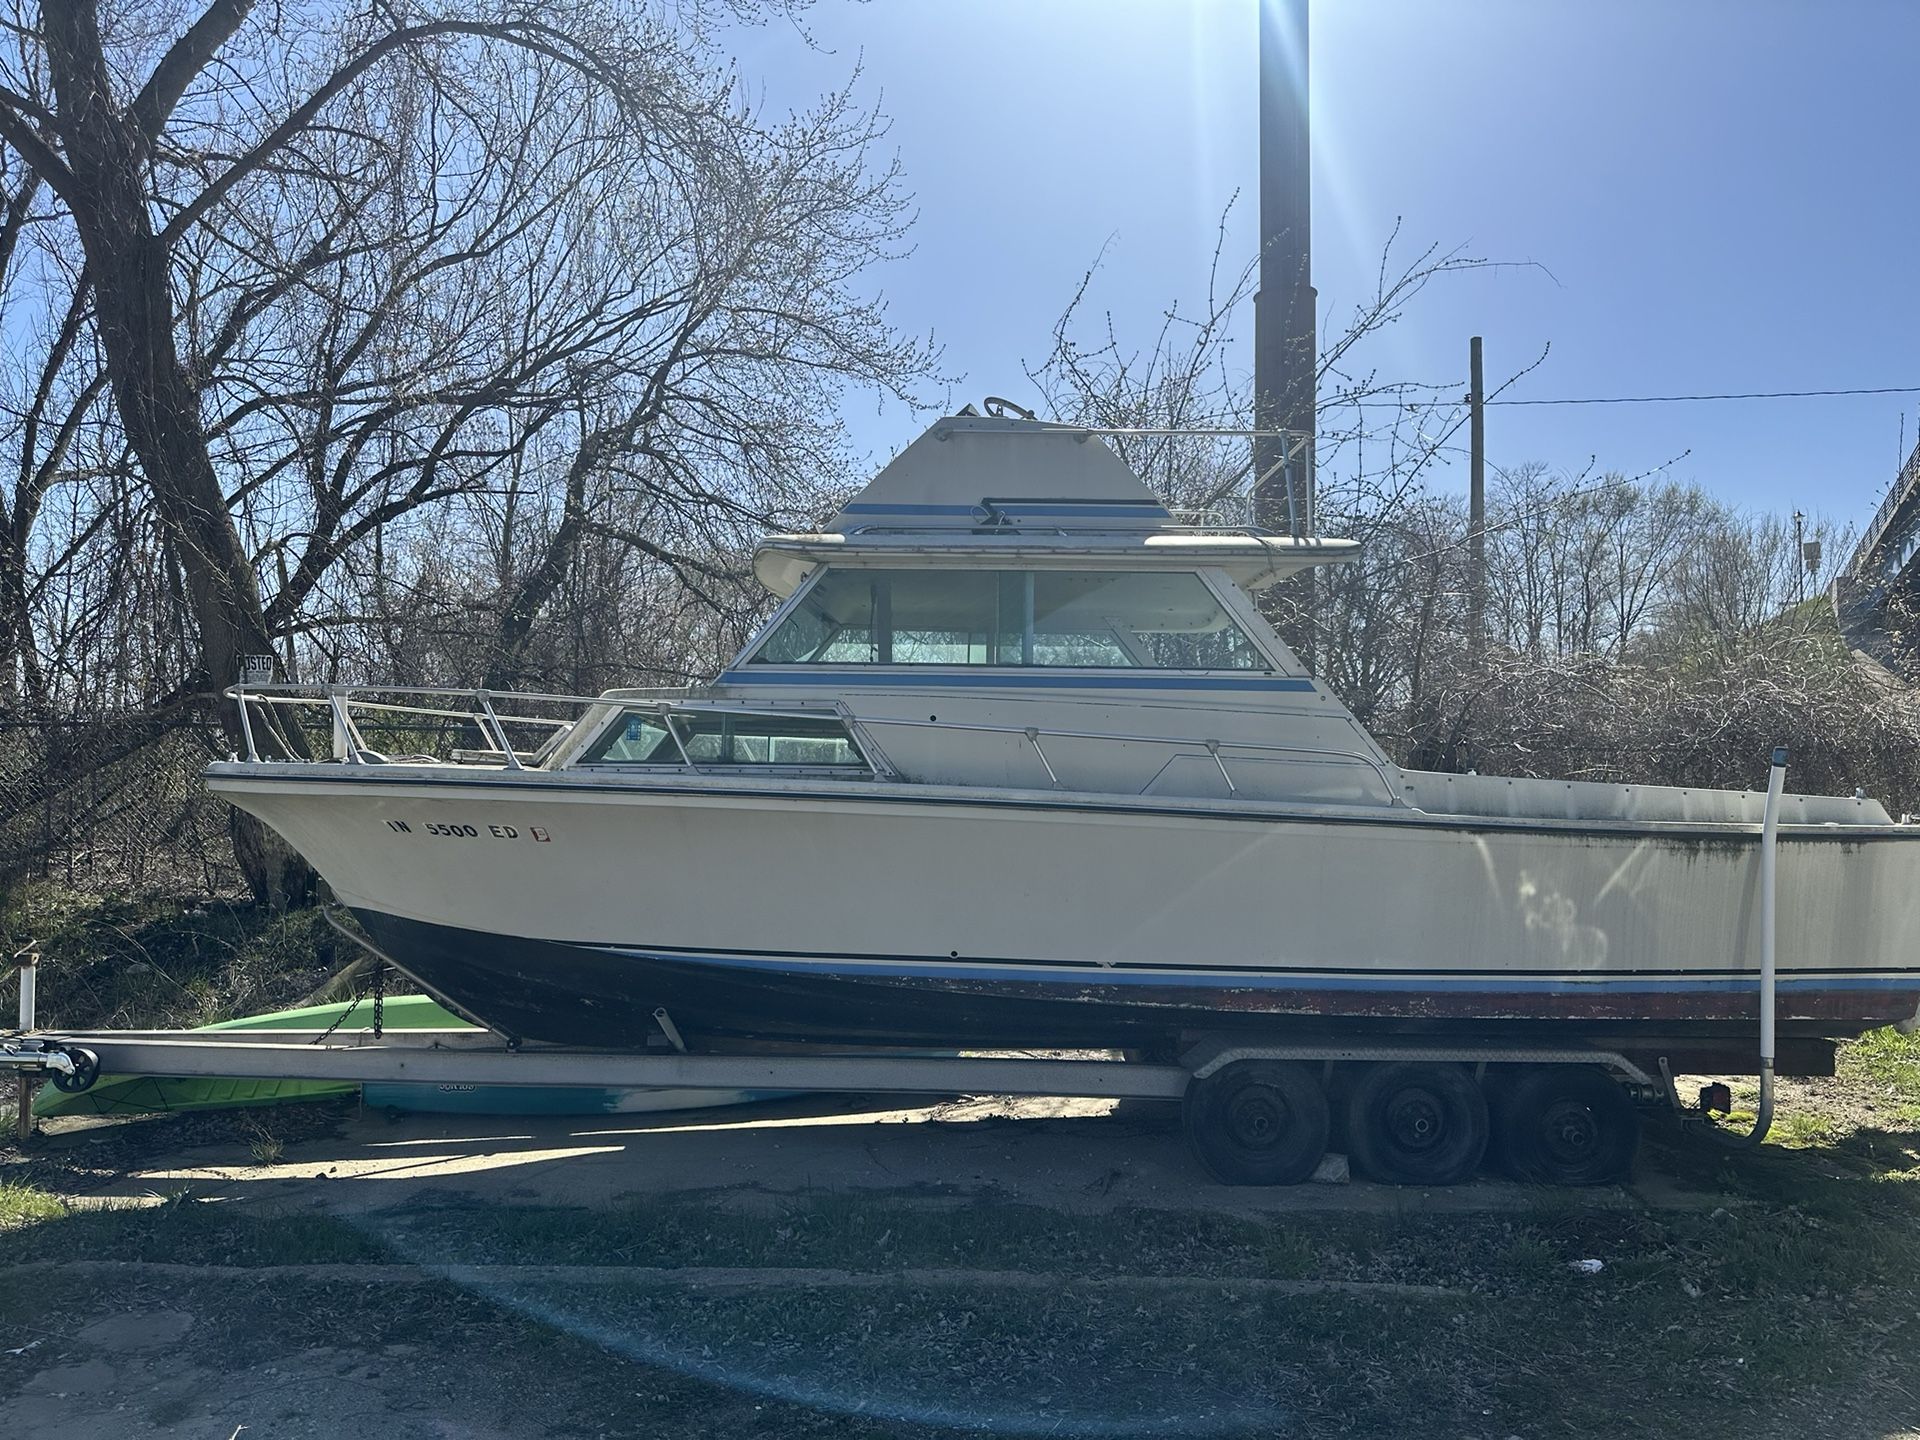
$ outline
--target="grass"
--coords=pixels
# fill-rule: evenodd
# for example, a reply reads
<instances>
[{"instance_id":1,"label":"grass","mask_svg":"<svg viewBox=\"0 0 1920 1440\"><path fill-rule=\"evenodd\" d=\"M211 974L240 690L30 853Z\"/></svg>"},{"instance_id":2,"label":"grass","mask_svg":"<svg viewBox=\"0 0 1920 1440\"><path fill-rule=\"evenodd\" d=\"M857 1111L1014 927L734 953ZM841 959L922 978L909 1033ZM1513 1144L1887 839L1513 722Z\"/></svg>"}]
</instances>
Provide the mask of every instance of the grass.
<instances>
[{"instance_id":1,"label":"grass","mask_svg":"<svg viewBox=\"0 0 1920 1440\"><path fill-rule=\"evenodd\" d=\"M1920 1033L1904 1035L1890 1027L1870 1033L1840 1049L1837 1066L1839 1077L1851 1085L1867 1089L1877 1097L1891 1102L1916 1118L1920 1118Z\"/></svg>"},{"instance_id":2,"label":"grass","mask_svg":"<svg viewBox=\"0 0 1920 1440\"><path fill-rule=\"evenodd\" d=\"M0 895L0 945L6 954L31 943L41 950L37 1019L42 1026L76 1029L115 1026L146 1028L188 1027L300 1003L357 954L327 925L316 908L283 913L236 901L100 895L37 882L25 882Z\"/></svg>"},{"instance_id":3,"label":"grass","mask_svg":"<svg viewBox=\"0 0 1920 1440\"><path fill-rule=\"evenodd\" d=\"M59 1198L31 1184L13 1180L0 1179L0 1244L8 1234L64 1217L68 1210Z\"/></svg>"},{"instance_id":4,"label":"grass","mask_svg":"<svg viewBox=\"0 0 1920 1440\"><path fill-rule=\"evenodd\" d=\"M319 1264L356 1264L390 1260L394 1257L379 1241L328 1215L303 1212L241 1216L179 1190L153 1205L125 1208L78 1199L50 1210L42 1207L16 1227L0 1227L0 1255L6 1264L71 1259L261 1267Z\"/></svg>"}]
</instances>

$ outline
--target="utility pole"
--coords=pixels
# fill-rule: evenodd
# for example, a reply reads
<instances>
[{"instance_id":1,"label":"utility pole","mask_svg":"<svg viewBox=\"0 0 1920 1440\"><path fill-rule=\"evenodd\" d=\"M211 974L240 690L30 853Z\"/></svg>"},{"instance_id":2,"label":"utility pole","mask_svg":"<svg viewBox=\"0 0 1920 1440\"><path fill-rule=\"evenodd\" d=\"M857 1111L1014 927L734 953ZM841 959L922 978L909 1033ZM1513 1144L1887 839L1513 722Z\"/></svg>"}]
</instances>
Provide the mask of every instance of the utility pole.
<instances>
[{"instance_id":1,"label":"utility pole","mask_svg":"<svg viewBox=\"0 0 1920 1440\"><path fill-rule=\"evenodd\" d=\"M1311 278L1311 175L1309 113L1309 0L1255 0L1259 26L1259 288L1255 296L1254 415L1256 431L1287 431L1285 438L1261 434L1254 441L1255 523L1271 529L1311 534L1315 528L1314 454L1317 352L1317 296ZM1310 570L1285 587L1306 618L1304 641L1313 631Z\"/></svg>"},{"instance_id":2,"label":"utility pole","mask_svg":"<svg viewBox=\"0 0 1920 1440\"><path fill-rule=\"evenodd\" d=\"M1469 646L1476 661L1483 653L1485 644L1486 578L1485 545L1485 396L1481 337L1470 338L1470 479L1468 557Z\"/></svg>"},{"instance_id":3,"label":"utility pole","mask_svg":"<svg viewBox=\"0 0 1920 1440\"><path fill-rule=\"evenodd\" d=\"M1795 529L1795 566L1798 604L1805 605L1805 583L1808 571L1807 560L1807 549L1804 537L1805 514L1797 508L1792 517Z\"/></svg>"}]
</instances>

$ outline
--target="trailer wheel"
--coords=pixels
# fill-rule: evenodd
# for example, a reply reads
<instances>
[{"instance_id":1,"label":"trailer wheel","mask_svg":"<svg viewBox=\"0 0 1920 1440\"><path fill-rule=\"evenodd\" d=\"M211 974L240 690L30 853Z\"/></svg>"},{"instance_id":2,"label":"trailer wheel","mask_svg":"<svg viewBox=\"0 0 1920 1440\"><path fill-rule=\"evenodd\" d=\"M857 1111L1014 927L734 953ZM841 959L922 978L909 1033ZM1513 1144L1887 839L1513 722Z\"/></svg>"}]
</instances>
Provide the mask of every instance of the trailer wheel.
<instances>
[{"instance_id":1,"label":"trailer wheel","mask_svg":"<svg viewBox=\"0 0 1920 1440\"><path fill-rule=\"evenodd\" d=\"M1188 1083L1183 1102L1182 1122L1192 1151L1209 1174L1221 1183L1239 1185L1281 1185L1301 1183L1312 1175L1326 1151L1330 1116L1324 1092L1311 1070L1296 1063L1271 1061L1238 1061Z\"/></svg>"},{"instance_id":2,"label":"trailer wheel","mask_svg":"<svg viewBox=\"0 0 1920 1440\"><path fill-rule=\"evenodd\" d=\"M1487 1146L1490 1127L1486 1100L1471 1074L1460 1066L1440 1064L1384 1063L1368 1067L1354 1086L1347 1107L1349 1153L1363 1174L1374 1180L1405 1185L1451 1185L1469 1177L1479 1165Z\"/></svg>"},{"instance_id":3,"label":"trailer wheel","mask_svg":"<svg viewBox=\"0 0 1920 1440\"><path fill-rule=\"evenodd\" d=\"M79 1046L63 1046L58 1049L73 1065L71 1073L55 1070L50 1072L50 1078L56 1089L64 1093L81 1093L90 1088L99 1076L99 1060L95 1052Z\"/></svg>"},{"instance_id":4,"label":"trailer wheel","mask_svg":"<svg viewBox=\"0 0 1920 1440\"><path fill-rule=\"evenodd\" d=\"M1556 1185L1600 1185L1626 1179L1639 1141L1639 1116L1625 1090L1602 1070L1582 1065L1547 1065L1524 1074L1497 1098L1495 1120L1505 1167L1517 1180Z\"/></svg>"}]
</instances>

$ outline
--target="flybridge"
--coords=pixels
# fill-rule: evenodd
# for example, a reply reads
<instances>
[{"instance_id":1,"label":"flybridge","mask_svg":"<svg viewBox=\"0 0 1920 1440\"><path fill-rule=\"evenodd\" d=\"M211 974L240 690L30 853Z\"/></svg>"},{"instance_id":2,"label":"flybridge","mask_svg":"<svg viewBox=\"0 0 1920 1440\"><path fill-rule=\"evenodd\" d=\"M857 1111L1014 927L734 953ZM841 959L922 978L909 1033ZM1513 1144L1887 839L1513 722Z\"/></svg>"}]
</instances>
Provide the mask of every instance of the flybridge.
<instances>
[{"instance_id":1,"label":"flybridge","mask_svg":"<svg viewBox=\"0 0 1920 1440\"><path fill-rule=\"evenodd\" d=\"M900 453L823 528L829 533L843 534L882 525L921 528L1013 527L1036 522L1090 528L1160 528L1172 522L1168 509L1107 445L1089 440L1089 434L1028 420L959 415L937 423Z\"/></svg>"},{"instance_id":2,"label":"flybridge","mask_svg":"<svg viewBox=\"0 0 1920 1440\"><path fill-rule=\"evenodd\" d=\"M962 414L937 423L893 460L816 534L772 535L755 554L756 575L776 596L789 597L818 565L881 567L910 558L914 564L1006 568L1164 570L1221 569L1241 588L1260 589L1309 566L1351 560L1360 550L1355 541L1280 534L1255 527L1181 524L1167 506L1093 430L1022 419ZM1223 432L1154 431L1149 434L1214 434Z\"/></svg>"},{"instance_id":3,"label":"flybridge","mask_svg":"<svg viewBox=\"0 0 1920 1440\"><path fill-rule=\"evenodd\" d=\"M913 528L1041 526L1076 530L1163 529L1177 524L1167 505L1100 437L1121 436L1252 438L1264 433L1190 429L1098 429L1001 416L964 413L941 420L897 456L823 528L840 534L882 526ZM1288 466L1303 455L1303 447L1282 443ZM1295 527L1291 538L1306 539Z\"/></svg>"}]
</instances>

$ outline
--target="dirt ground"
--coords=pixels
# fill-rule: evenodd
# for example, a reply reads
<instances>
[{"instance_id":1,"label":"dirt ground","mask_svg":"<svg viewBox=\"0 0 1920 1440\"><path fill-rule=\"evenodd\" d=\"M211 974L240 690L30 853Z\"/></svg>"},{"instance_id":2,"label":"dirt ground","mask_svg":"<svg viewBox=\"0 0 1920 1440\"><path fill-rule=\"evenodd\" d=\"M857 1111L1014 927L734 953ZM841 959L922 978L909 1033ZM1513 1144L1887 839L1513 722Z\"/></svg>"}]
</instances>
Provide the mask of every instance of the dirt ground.
<instances>
[{"instance_id":1,"label":"dirt ground","mask_svg":"<svg viewBox=\"0 0 1920 1440\"><path fill-rule=\"evenodd\" d=\"M1177 1105L1140 1101L976 1097L905 1107L886 1097L829 1096L658 1116L532 1117L393 1115L348 1108L330 1131L305 1138L270 1164L260 1164L249 1132L139 1159L94 1196L136 1203L188 1187L201 1198L348 1213L404 1205L422 1196L490 1203L596 1205L638 1196L724 1193L737 1205L828 1191L985 1197L1089 1213L1139 1207L1240 1214L1310 1211L1489 1210L1530 1206L1538 1191L1488 1177L1457 1187L1415 1191L1360 1182L1272 1188L1220 1186L1201 1172L1180 1135ZM1717 1203L1655 1167L1642 1167L1631 1188L1590 1192L1593 1203L1669 1205ZM68 1153L84 1157L92 1136L113 1137L117 1127L82 1124L49 1139Z\"/></svg>"},{"instance_id":2,"label":"dirt ground","mask_svg":"<svg viewBox=\"0 0 1920 1440\"><path fill-rule=\"evenodd\" d=\"M140 1440L152 1436L451 1436L1442 1435L1480 1439L1689 1430L1697 1436L1917 1434L1909 1323L1920 1319L1912 1292L1838 1274L1841 1251L1817 1257L1832 1286L1781 1302L1782 1266L1831 1239L1651 1147L1630 1187L1569 1195L1488 1180L1430 1193L1353 1182L1271 1190L1216 1187L1197 1173L1167 1106L975 1099L899 1110L882 1101L814 1100L739 1111L587 1119L388 1116L353 1109L63 1126L36 1146L34 1174L65 1197L66 1218L1 1235L0 1386L9 1433Z\"/></svg>"}]
</instances>

